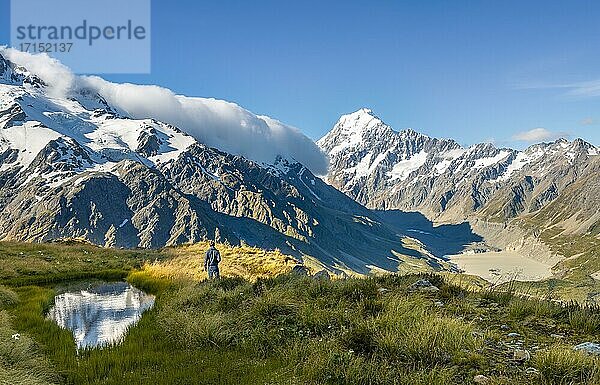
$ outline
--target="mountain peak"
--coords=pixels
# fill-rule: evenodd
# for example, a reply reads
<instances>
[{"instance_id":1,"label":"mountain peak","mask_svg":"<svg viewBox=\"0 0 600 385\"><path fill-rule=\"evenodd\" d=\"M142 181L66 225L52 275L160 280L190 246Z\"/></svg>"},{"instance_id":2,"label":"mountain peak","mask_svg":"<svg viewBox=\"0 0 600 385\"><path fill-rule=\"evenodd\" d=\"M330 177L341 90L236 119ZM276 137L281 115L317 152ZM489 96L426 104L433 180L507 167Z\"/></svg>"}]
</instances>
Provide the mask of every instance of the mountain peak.
<instances>
[{"instance_id":1,"label":"mountain peak","mask_svg":"<svg viewBox=\"0 0 600 385\"><path fill-rule=\"evenodd\" d=\"M393 131L391 127L387 125L368 108L362 108L352 113L342 115L332 129L317 142L318 145L329 150L336 148L334 152L343 150L343 148L352 147L371 138L377 137L381 138L387 133L392 133Z\"/></svg>"},{"instance_id":2,"label":"mountain peak","mask_svg":"<svg viewBox=\"0 0 600 385\"><path fill-rule=\"evenodd\" d=\"M370 108L364 107L349 115L355 115L353 114L360 115L370 115L374 117L375 117L372 110Z\"/></svg>"},{"instance_id":3,"label":"mountain peak","mask_svg":"<svg viewBox=\"0 0 600 385\"><path fill-rule=\"evenodd\" d=\"M341 116L336 125L337 126L342 126L347 129L358 129L360 130L380 124L384 124L382 120L374 114L372 110L368 108L362 108L354 112Z\"/></svg>"},{"instance_id":4,"label":"mountain peak","mask_svg":"<svg viewBox=\"0 0 600 385\"><path fill-rule=\"evenodd\" d=\"M375 115L371 109L367 108L362 108L352 113L344 115L342 115L330 133L334 133L337 135L343 134L350 135L354 133L358 133L369 132L381 128L388 130L392 129L382 121L379 117Z\"/></svg>"}]
</instances>

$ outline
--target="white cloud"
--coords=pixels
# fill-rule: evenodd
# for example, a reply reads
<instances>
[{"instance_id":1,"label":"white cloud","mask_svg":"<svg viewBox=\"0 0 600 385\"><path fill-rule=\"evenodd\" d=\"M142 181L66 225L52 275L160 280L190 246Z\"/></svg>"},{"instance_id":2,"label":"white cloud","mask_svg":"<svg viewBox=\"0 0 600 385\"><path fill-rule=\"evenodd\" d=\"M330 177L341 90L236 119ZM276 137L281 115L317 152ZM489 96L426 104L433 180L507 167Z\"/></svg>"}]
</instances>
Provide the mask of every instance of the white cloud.
<instances>
[{"instance_id":1,"label":"white cloud","mask_svg":"<svg viewBox=\"0 0 600 385\"><path fill-rule=\"evenodd\" d=\"M128 116L138 119L153 118L176 126L191 135L204 144L260 162L273 163L277 155L294 159L305 165L314 173L320 175L326 174L328 165L327 157L316 144L298 129L266 116L258 116L234 103L210 98L189 97L175 94L169 89L157 86L112 83L96 76L76 76L66 67L59 62L45 55L33 55L10 49L0 49L0 53L12 61L27 68L52 87L52 92L66 94L82 87L89 88L99 93L112 106Z\"/></svg>"},{"instance_id":2,"label":"white cloud","mask_svg":"<svg viewBox=\"0 0 600 385\"><path fill-rule=\"evenodd\" d=\"M9 48L0 47L0 53L7 59L16 64L25 68L51 86L50 91L56 95L64 95L69 91L75 82L76 77L69 68L65 66L57 60L50 57L46 54L33 55L24 52Z\"/></svg>"},{"instance_id":3,"label":"white cloud","mask_svg":"<svg viewBox=\"0 0 600 385\"><path fill-rule=\"evenodd\" d=\"M582 119L580 122L581 125L592 125L596 123L596 121L595 119L591 117L589 117Z\"/></svg>"},{"instance_id":4,"label":"white cloud","mask_svg":"<svg viewBox=\"0 0 600 385\"><path fill-rule=\"evenodd\" d=\"M567 95L571 96L582 97L595 97L600 96L600 80L594 80L590 81L563 85L564 87L569 89Z\"/></svg>"},{"instance_id":5,"label":"white cloud","mask_svg":"<svg viewBox=\"0 0 600 385\"><path fill-rule=\"evenodd\" d=\"M564 90L563 95L569 97L581 98L596 97L600 96L600 79L595 79L593 80L570 83L546 83L542 82L532 83L523 83L515 85L515 88L520 89L560 89Z\"/></svg>"},{"instance_id":6,"label":"white cloud","mask_svg":"<svg viewBox=\"0 0 600 385\"><path fill-rule=\"evenodd\" d=\"M545 141L554 140L566 135L563 133L553 132L541 127L539 128L535 128L528 131L521 132L513 135L512 139L514 140L528 142L540 142Z\"/></svg>"}]
</instances>

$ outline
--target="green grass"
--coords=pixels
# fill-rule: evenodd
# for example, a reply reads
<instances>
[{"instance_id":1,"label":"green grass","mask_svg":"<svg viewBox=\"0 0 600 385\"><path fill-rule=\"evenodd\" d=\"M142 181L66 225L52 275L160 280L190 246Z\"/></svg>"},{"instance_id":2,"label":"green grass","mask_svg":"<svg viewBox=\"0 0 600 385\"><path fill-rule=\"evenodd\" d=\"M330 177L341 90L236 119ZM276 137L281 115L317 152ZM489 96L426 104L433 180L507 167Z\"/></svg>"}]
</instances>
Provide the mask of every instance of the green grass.
<instances>
[{"instance_id":1,"label":"green grass","mask_svg":"<svg viewBox=\"0 0 600 385\"><path fill-rule=\"evenodd\" d=\"M186 279L199 280L207 275L201 270L204 253L209 247L208 242L202 242L191 245L185 245L154 250L139 249L131 250L104 248L81 242L71 241L66 244L58 243L33 244L12 242L0 242L0 284L15 286L40 285L51 284L71 280L94 278L109 280L119 280L125 278L133 269L144 269L152 272L154 276L167 279ZM222 254L221 275L243 277L247 279L254 279L258 277L268 277L287 272L297 263L295 259L283 254L278 250L268 251L246 246L217 245Z\"/></svg>"},{"instance_id":2,"label":"green grass","mask_svg":"<svg viewBox=\"0 0 600 385\"><path fill-rule=\"evenodd\" d=\"M160 303L152 310L145 314L139 323L131 329L126 339L122 345L104 349L90 349L77 353L72 335L43 317L44 310L48 307L54 294L52 290L38 287L24 287L16 289L21 300L13 312L13 324L15 328L31 336L42 343L41 351L55 364L55 371L63 384L146 384L151 380L156 384L190 383L200 379L204 384L238 383L263 383L269 380L264 373L276 374L276 370L280 365L276 359L257 360L252 356L236 350L205 350L189 349L175 342L158 324L157 316L161 310Z\"/></svg>"},{"instance_id":3,"label":"green grass","mask_svg":"<svg viewBox=\"0 0 600 385\"><path fill-rule=\"evenodd\" d=\"M63 384L91 384L146 383L151 379L158 384L199 382L210 384L224 383L249 384L261 383L318 384L402 384L406 383L453 384L469 383L476 374L483 373L498 383L514 381L542 384L556 383L557 376L563 376L565 383L594 384L598 360L572 351L568 345L599 337L596 329L573 322L573 314L597 314L595 309L567 308L541 300L529 300L501 293L472 293L450 286L437 276L427 276L443 289L437 294L417 294L406 289L420 276L397 276L329 281L318 281L286 275L249 282L239 278L227 278L217 282L163 281L150 284L153 278L147 273L139 272L130 276L131 281L147 288L158 288L156 306L132 329L122 345L102 350L91 349L77 355L71 335L42 317L53 296L52 289L36 287L17 287L20 300L14 307L14 327L44 344L43 351L55 365ZM529 364L519 364L506 359L512 355L502 323L525 337L527 349L538 345ZM533 378L525 373L527 365L539 368L541 375ZM553 331L566 336L558 342L549 336ZM434 304L441 299L444 307ZM382 294L380 288L389 290Z\"/></svg>"},{"instance_id":4,"label":"green grass","mask_svg":"<svg viewBox=\"0 0 600 385\"><path fill-rule=\"evenodd\" d=\"M17 293L0 285L0 384L23 385L43 385L57 383L58 379L49 362L39 351L37 344L28 335L21 335L14 329L10 315L6 308L15 306L19 303Z\"/></svg>"},{"instance_id":5,"label":"green grass","mask_svg":"<svg viewBox=\"0 0 600 385\"><path fill-rule=\"evenodd\" d=\"M132 270L127 277L131 283L157 296L156 303L129 332L122 345L77 352L72 335L44 317L60 284L47 278L102 275L106 270L105 256L120 251L99 249L88 251L91 262L77 262L79 245L66 246L47 245L42 254L53 252L56 259L75 262L74 267L51 270L39 264L39 257L18 262L33 284L27 285L18 274L5 279L0 289L0 384L188 384L469 384L477 374L484 374L495 384L595 384L600 382L598 359L572 350L573 346L583 341L600 341L600 310L596 307L583 307L576 304L562 305L543 299L529 299L515 295L518 286L504 291L465 289L453 279L436 275L395 275L329 281L283 275L247 280L238 276L210 282L195 280L185 273L181 278L165 277L156 266L147 269L144 253L123 251L119 264L108 266L118 272L128 266L146 266L143 270ZM408 289L419 278L426 278L441 289L435 293L418 293ZM532 355L531 362L519 362L511 360L517 339ZM181 264L181 250L171 254L167 249L163 258L174 258ZM9 337L17 331L22 337L17 343ZM540 374L528 374L527 367L535 367ZM520 333L518 338L507 337L509 332ZM176 266L167 259L165 265ZM4 274L12 268L4 266Z\"/></svg>"},{"instance_id":6,"label":"green grass","mask_svg":"<svg viewBox=\"0 0 600 385\"><path fill-rule=\"evenodd\" d=\"M165 259L165 253L151 250L125 250L102 248L85 243L57 244L30 244L10 242L0 242L0 284L15 286L23 286L35 284L48 284L71 280L89 278L122 279L133 269L141 267L146 261Z\"/></svg>"},{"instance_id":7,"label":"green grass","mask_svg":"<svg viewBox=\"0 0 600 385\"><path fill-rule=\"evenodd\" d=\"M561 346L557 345L541 353L534 358L534 365L540 372L542 376L544 384L596 384L600 383L600 373L598 363L598 359L589 356L583 353L574 351L567 346Z\"/></svg>"}]
</instances>

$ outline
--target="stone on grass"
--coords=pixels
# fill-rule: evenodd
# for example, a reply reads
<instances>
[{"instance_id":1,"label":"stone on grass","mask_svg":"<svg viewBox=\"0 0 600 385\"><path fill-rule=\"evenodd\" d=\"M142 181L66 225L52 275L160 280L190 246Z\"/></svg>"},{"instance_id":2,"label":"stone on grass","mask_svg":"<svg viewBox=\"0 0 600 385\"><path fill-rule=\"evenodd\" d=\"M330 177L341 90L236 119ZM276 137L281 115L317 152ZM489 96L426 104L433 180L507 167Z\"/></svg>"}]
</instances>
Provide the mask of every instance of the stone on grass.
<instances>
[{"instance_id":1,"label":"stone on grass","mask_svg":"<svg viewBox=\"0 0 600 385\"><path fill-rule=\"evenodd\" d=\"M425 279L420 279L410 286L409 289L411 291L431 292L435 292L439 291L439 288L438 288Z\"/></svg>"},{"instance_id":2,"label":"stone on grass","mask_svg":"<svg viewBox=\"0 0 600 385\"><path fill-rule=\"evenodd\" d=\"M536 368L532 367L527 367L529 368L525 369L525 373L529 375L535 375L539 374L539 372Z\"/></svg>"},{"instance_id":3,"label":"stone on grass","mask_svg":"<svg viewBox=\"0 0 600 385\"><path fill-rule=\"evenodd\" d=\"M528 350L520 349L515 349L513 354L513 358L514 360L523 361L528 361L531 359L531 355L529 351Z\"/></svg>"},{"instance_id":4,"label":"stone on grass","mask_svg":"<svg viewBox=\"0 0 600 385\"><path fill-rule=\"evenodd\" d=\"M477 384L488 384L490 383L490 379L487 376L483 375L479 374L481 375L477 375L473 378L473 382Z\"/></svg>"},{"instance_id":5,"label":"stone on grass","mask_svg":"<svg viewBox=\"0 0 600 385\"><path fill-rule=\"evenodd\" d=\"M591 342L585 342L575 346L573 349L577 351L582 351L586 353L596 355L600 355L600 344L595 343Z\"/></svg>"}]
</instances>

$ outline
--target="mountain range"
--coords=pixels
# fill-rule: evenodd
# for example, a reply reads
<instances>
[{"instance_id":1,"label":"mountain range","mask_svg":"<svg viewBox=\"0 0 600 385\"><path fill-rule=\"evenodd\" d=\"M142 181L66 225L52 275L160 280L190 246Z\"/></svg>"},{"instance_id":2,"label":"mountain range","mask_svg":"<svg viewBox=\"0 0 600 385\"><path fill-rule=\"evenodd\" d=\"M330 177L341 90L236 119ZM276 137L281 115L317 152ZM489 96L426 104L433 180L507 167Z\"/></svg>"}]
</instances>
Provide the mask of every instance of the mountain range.
<instances>
[{"instance_id":1,"label":"mountain range","mask_svg":"<svg viewBox=\"0 0 600 385\"><path fill-rule=\"evenodd\" d=\"M100 91L84 82L58 95L44 79L0 55L0 239L37 242L67 238L81 238L101 246L155 248L213 239L234 244L244 243L268 249L279 249L305 263L337 272L413 271L454 269L445 256L466 251L511 250L555 266L554 274L565 277L576 274L578 264L587 264L586 277L600 269L596 264L600 229L599 188L600 149L580 139L535 144L521 151L485 143L465 147L451 139L432 138L411 129L396 131L367 108L343 116L317 144L330 160L327 176L317 178L309 168L289 156L279 155L271 161L260 161L210 146L176 126L157 119L133 117ZM214 117L194 124L209 129L220 124ZM244 125L251 113L244 110L239 125ZM251 115L252 119L274 122L271 118ZM224 102L206 99L203 104Z\"/></svg>"},{"instance_id":2,"label":"mountain range","mask_svg":"<svg viewBox=\"0 0 600 385\"><path fill-rule=\"evenodd\" d=\"M594 267L600 254L598 243L600 231L600 149L581 139L571 141L560 139L553 142L536 144L521 151L508 148L499 148L490 143L482 143L464 147L452 139L432 138L411 129L396 131L368 109L364 108L341 117L331 130L316 143L330 156L330 167L326 181L368 208L381 211L386 215L397 210L420 213L436 224L466 224L477 234L481 236L487 249L515 250L526 256L553 264L570 258ZM575 267L558 265L554 268L557 274L568 274Z\"/></svg>"},{"instance_id":3,"label":"mountain range","mask_svg":"<svg viewBox=\"0 0 600 385\"><path fill-rule=\"evenodd\" d=\"M439 270L444 262L430 254L423 245L386 224L372 212L313 175L308 168L292 159L279 156L270 163L261 163L205 145L175 126L153 119L134 119L112 105L95 90L83 87L74 88L66 95L55 96L44 81L27 69L0 56L0 239L37 242L65 238L80 238L103 246L155 248L212 239L233 244L244 243L269 249L277 248L304 261L335 271L359 272L411 270L424 268Z\"/></svg>"}]
</instances>

